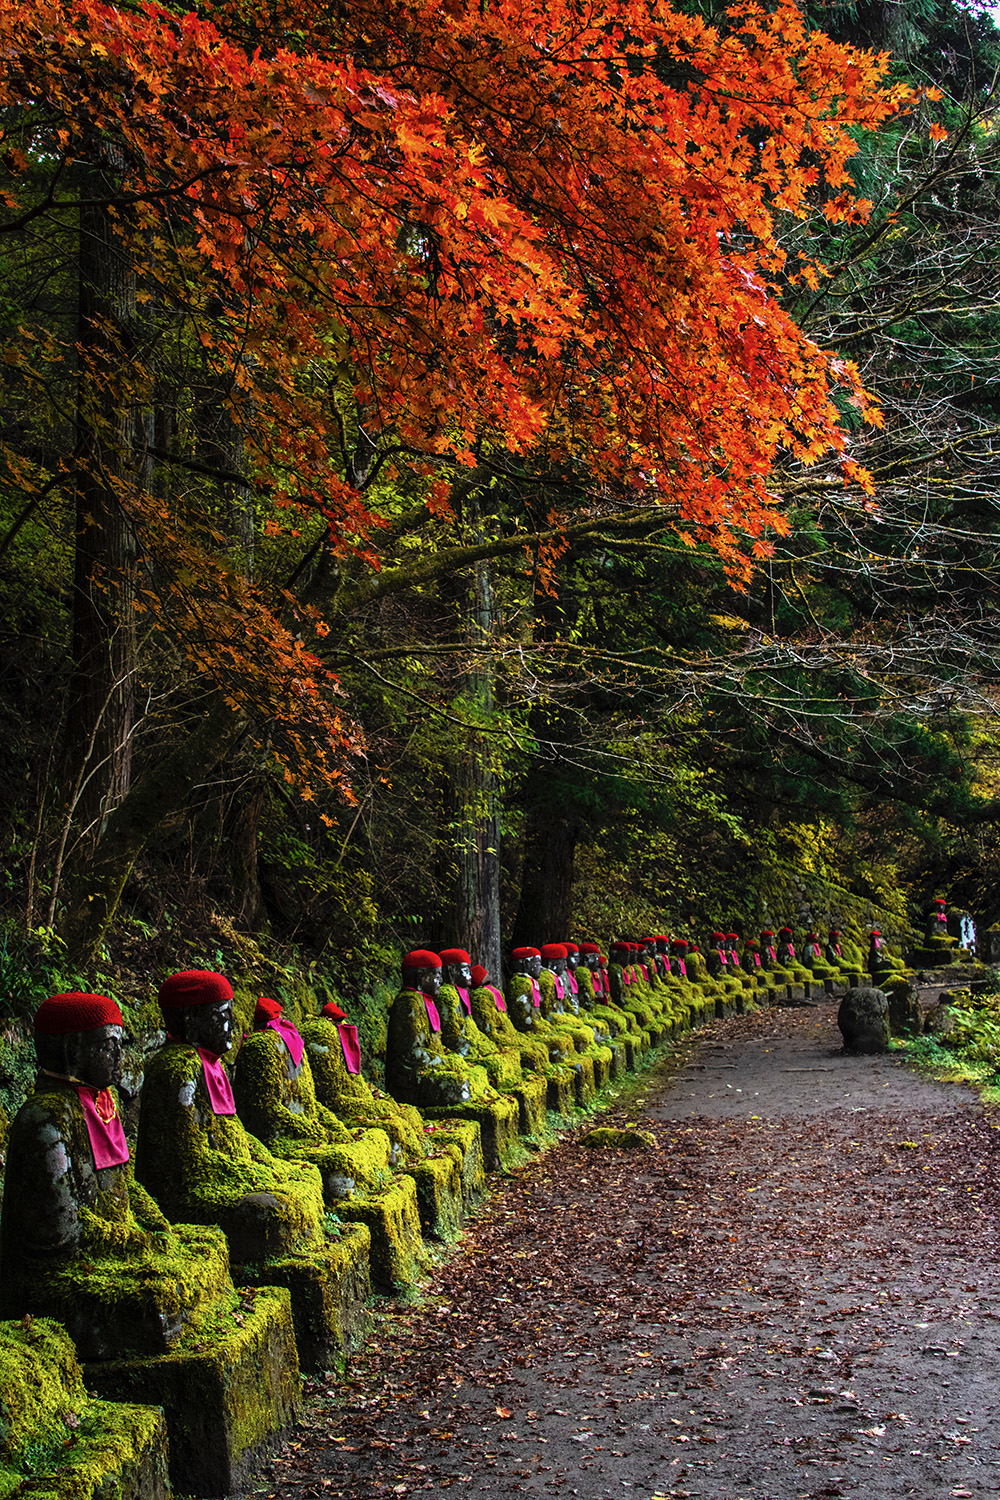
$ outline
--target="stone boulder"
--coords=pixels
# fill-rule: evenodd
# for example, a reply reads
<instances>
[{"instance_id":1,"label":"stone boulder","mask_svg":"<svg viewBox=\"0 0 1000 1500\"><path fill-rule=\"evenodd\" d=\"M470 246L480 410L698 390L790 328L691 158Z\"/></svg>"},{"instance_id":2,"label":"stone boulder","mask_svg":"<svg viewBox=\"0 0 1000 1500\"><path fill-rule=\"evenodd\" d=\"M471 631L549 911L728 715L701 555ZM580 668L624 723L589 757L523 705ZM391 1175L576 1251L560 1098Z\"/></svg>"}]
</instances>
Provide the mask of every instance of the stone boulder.
<instances>
[{"instance_id":1,"label":"stone boulder","mask_svg":"<svg viewBox=\"0 0 1000 1500\"><path fill-rule=\"evenodd\" d=\"M844 1039L845 1051L857 1054L878 1054L888 1051L890 1033L888 997L883 990L868 986L850 989L841 1003L838 1012L838 1025Z\"/></svg>"},{"instance_id":2,"label":"stone boulder","mask_svg":"<svg viewBox=\"0 0 1000 1500\"><path fill-rule=\"evenodd\" d=\"M907 979L887 984L889 1024L893 1036L912 1037L920 1035L923 1028L923 1008L914 986Z\"/></svg>"}]
</instances>

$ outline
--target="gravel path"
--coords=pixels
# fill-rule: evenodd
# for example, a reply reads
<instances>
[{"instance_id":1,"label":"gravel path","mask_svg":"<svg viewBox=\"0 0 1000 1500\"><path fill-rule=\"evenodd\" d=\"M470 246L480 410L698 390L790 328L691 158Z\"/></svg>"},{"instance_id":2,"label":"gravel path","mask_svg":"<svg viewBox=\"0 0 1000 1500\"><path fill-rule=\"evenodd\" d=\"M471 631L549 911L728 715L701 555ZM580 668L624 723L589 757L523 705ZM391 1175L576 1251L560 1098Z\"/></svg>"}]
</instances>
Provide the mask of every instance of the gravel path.
<instances>
[{"instance_id":1,"label":"gravel path","mask_svg":"<svg viewBox=\"0 0 1000 1500\"><path fill-rule=\"evenodd\" d=\"M342 1494L347 1500L453 1489L464 1499L575 1495L591 1500L684 1495L706 1500L790 1500L794 1497L997 1497L1000 1493L1000 1299L995 1266L1000 1216L1000 1132L964 1087L929 1084L891 1059L851 1059L840 1053L833 1005L716 1022L675 1064L645 1078L636 1098L600 1123L636 1123L655 1132L658 1149L649 1152L589 1151L578 1142L586 1126L500 1186L454 1256L435 1275L421 1307L388 1310L346 1380L315 1384L306 1425L264 1477L264 1492L283 1497Z\"/></svg>"}]
</instances>

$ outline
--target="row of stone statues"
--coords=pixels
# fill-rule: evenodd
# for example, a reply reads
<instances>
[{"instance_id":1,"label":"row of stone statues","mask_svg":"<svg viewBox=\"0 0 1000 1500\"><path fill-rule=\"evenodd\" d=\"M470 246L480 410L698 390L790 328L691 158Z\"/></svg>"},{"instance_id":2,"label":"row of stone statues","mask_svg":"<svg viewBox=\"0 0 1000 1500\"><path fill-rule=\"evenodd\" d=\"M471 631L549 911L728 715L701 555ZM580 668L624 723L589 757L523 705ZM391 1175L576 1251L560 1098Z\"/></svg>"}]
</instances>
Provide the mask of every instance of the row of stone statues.
<instances>
[{"instance_id":1,"label":"row of stone statues","mask_svg":"<svg viewBox=\"0 0 1000 1500\"><path fill-rule=\"evenodd\" d=\"M364 1080L357 1028L335 1003L293 1026L278 1002L261 996L231 1072L224 1061L237 1036L233 990L222 974L193 970L171 976L159 989L164 1041L145 1064L133 1162L113 1093L122 1069L125 1023L114 999L89 993L52 996L33 1020L39 1078L10 1130L0 1240L0 1316L55 1318L68 1330L98 1394L121 1400L142 1392L166 1410L174 1483L192 1494L225 1493L235 1485L243 1455L283 1425L294 1407L298 1365L321 1368L343 1352L370 1285L393 1291L414 1281L425 1237L451 1233L482 1186L483 1172L507 1161L519 1135L541 1135L549 1109L565 1115L672 1031L742 1006L744 996L802 982L814 974L849 970L830 933L824 954L809 933L801 961L786 929L737 946L736 934L714 934L705 959L687 939L659 937L613 943L604 957L595 943L570 941L515 949L504 990L462 949L414 950L403 960L402 987L389 1012L384 1093ZM214 1421L218 1439L208 1459L204 1433ZM252 1421L245 1410L247 1389L255 1390Z\"/></svg>"}]
</instances>

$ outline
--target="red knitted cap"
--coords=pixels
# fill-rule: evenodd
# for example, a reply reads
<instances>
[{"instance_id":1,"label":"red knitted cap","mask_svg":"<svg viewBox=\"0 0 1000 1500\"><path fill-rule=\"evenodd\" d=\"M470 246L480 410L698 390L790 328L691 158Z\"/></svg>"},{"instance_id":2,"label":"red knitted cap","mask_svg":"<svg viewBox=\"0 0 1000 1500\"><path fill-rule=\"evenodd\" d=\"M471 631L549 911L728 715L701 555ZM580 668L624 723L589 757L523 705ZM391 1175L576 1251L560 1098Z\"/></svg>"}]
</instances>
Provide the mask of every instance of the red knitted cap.
<instances>
[{"instance_id":1,"label":"red knitted cap","mask_svg":"<svg viewBox=\"0 0 1000 1500\"><path fill-rule=\"evenodd\" d=\"M562 959L566 959L567 955L566 947L562 944L558 943L548 943L542 945L540 952L543 961Z\"/></svg>"},{"instance_id":2,"label":"red knitted cap","mask_svg":"<svg viewBox=\"0 0 1000 1500\"><path fill-rule=\"evenodd\" d=\"M224 1003L233 999L232 986L225 976L211 971L193 970L174 974L164 981L159 990L159 1002L162 1009L167 1010L183 1009Z\"/></svg>"},{"instance_id":3,"label":"red knitted cap","mask_svg":"<svg viewBox=\"0 0 1000 1500\"><path fill-rule=\"evenodd\" d=\"M342 1009L333 1002L327 1002L321 1009L320 1014L329 1018L335 1021L343 1021L347 1019L346 1014Z\"/></svg>"},{"instance_id":4,"label":"red knitted cap","mask_svg":"<svg viewBox=\"0 0 1000 1500\"><path fill-rule=\"evenodd\" d=\"M607 968L609 965L609 961L607 956L602 954L603 955L599 955L599 963L600 967Z\"/></svg>"},{"instance_id":5,"label":"red knitted cap","mask_svg":"<svg viewBox=\"0 0 1000 1500\"><path fill-rule=\"evenodd\" d=\"M779 929L779 936L786 936L784 935L792 936L792 929L786 926Z\"/></svg>"},{"instance_id":6,"label":"red knitted cap","mask_svg":"<svg viewBox=\"0 0 1000 1500\"><path fill-rule=\"evenodd\" d=\"M471 964L471 959L469 953L459 948L453 948L451 949L442 949L439 956L443 965L448 965Z\"/></svg>"},{"instance_id":7,"label":"red knitted cap","mask_svg":"<svg viewBox=\"0 0 1000 1500\"><path fill-rule=\"evenodd\" d=\"M672 938L670 941L670 945L675 948L687 948L689 945L688 940L681 938Z\"/></svg>"},{"instance_id":8,"label":"red knitted cap","mask_svg":"<svg viewBox=\"0 0 1000 1500\"><path fill-rule=\"evenodd\" d=\"M736 932L727 932L725 936L729 939L736 941L739 941L739 934Z\"/></svg>"},{"instance_id":9,"label":"red knitted cap","mask_svg":"<svg viewBox=\"0 0 1000 1500\"><path fill-rule=\"evenodd\" d=\"M580 946L574 942L569 940L564 940L563 945L567 951L567 955L574 953L579 953L581 950Z\"/></svg>"},{"instance_id":10,"label":"red knitted cap","mask_svg":"<svg viewBox=\"0 0 1000 1500\"><path fill-rule=\"evenodd\" d=\"M439 955L429 950L416 949L410 952L403 958L402 965L403 970L417 970L443 967Z\"/></svg>"},{"instance_id":11,"label":"red knitted cap","mask_svg":"<svg viewBox=\"0 0 1000 1500\"><path fill-rule=\"evenodd\" d=\"M471 975L473 984L478 987L483 985L488 977L487 971L482 965L474 965L471 969Z\"/></svg>"},{"instance_id":12,"label":"red knitted cap","mask_svg":"<svg viewBox=\"0 0 1000 1500\"><path fill-rule=\"evenodd\" d=\"M584 955L595 954L599 954L599 945L592 942L584 942L579 945L579 952Z\"/></svg>"},{"instance_id":13,"label":"red knitted cap","mask_svg":"<svg viewBox=\"0 0 1000 1500\"><path fill-rule=\"evenodd\" d=\"M841 930L836 928L830 928L828 934L830 937L841 936Z\"/></svg>"},{"instance_id":14,"label":"red knitted cap","mask_svg":"<svg viewBox=\"0 0 1000 1500\"><path fill-rule=\"evenodd\" d=\"M711 939L714 943L725 939L726 934L720 931L714 931L711 935Z\"/></svg>"},{"instance_id":15,"label":"red knitted cap","mask_svg":"<svg viewBox=\"0 0 1000 1500\"><path fill-rule=\"evenodd\" d=\"M521 960L533 957L541 957L541 951L537 948L529 946L524 946L513 949L511 953L511 958L515 960Z\"/></svg>"},{"instance_id":16,"label":"red knitted cap","mask_svg":"<svg viewBox=\"0 0 1000 1500\"><path fill-rule=\"evenodd\" d=\"M631 951L631 944L623 940L617 940L610 944L609 951L611 954L622 953L626 954Z\"/></svg>"},{"instance_id":17,"label":"red knitted cap","mask_svg":"<svg viewBox=\"0 0 1000 1500\"><path fill-rule=\"evenodd\" d=\"M78 992L65 992L48 998L40 1006L34 1016L34 1033L41 1035L60 1035L91 1030L108 1025L123 1026L123 1018L117 1003L103 995Z\"/></svg>"},{"instance_id":18,"label":"red knitted cap","mask_svg":"<svg viewBox=\"0 0 1000 1500\"><path fill-rule=\"evenodd\" d=\"M774 935L773 929L766 928L761 930L761 937L770 937Z\"/></svg>"},{"instance_id":19,"label":"red knitted cap","mask_svg":"<svg viewBox=\"0 0 1000 1500\"><path fill-rule=\"evenodd\" d=\"M277 1020L282 1014L282 1004L268 997L260 997L256 1003L253 1021L254 1027L263 1029L269 1021Z\"/></svg>"}]
</instances>

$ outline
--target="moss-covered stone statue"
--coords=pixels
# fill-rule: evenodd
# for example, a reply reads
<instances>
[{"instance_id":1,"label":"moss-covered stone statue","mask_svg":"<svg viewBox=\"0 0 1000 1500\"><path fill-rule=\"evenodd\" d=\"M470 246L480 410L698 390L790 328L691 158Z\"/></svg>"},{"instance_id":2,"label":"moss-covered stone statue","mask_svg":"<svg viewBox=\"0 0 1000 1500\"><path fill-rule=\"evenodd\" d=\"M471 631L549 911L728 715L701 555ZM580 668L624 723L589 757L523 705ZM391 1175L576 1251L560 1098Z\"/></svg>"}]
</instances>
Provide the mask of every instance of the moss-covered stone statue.
<instances>
[{"instance_id":1,"label":"moss-covered stone statue","mask_svg":"<svg viewBox=\"0 0 1000 1500\"><path fill-rule=\"evenodd\" d=\"M0 1243L0 1312L5 1317L52 1316L67 1326L81 1358L89 1362L88 1381L103 1396L124 1401L142 1396L165 1409L170 1434L172 1479L183 1490L212 1496L233 1489L257 1447L291 1421L298 1399L298 1369L287 1293L268 1288L255 1309L246 1310L230 1279L226 1242L217 1228L170 1224L148 1193L134 1181L113 1088L120 1076L124 1022L116 1002L105 996L75 993L53 996L38 1009L33 1026L40 1077L10 1131Z\"/></svg>"},{"instance_id":2,"label":"moss-covered stone statue","mask_svg":"<svg viewBox=\"0 0 1000 1500\"><path fill-rule=\"evenodd\" d=\"M575 1048L572 1039L565 1031L557 1031L543 1013L542 993L539 981L542 965L541 950L528 945L515 948L510 955L510 973L505 993L507 1012L514 1027L519 1033L543 1044L547 1050L550 1066L546 1073L548 1110L565 1115L574 1104L579 1068L574 1062Z\"/></svg>"},{"instance_id":3,"label":"moss-covered stone statue","mask_svg":"<svg viewBox=\"0 0 1000 1500\"><path fill-rule=\"evenodd\" d=\"M563 1031L571 1037L575 1051L570 1061L577 1069L577 1103L587 1103L595 1092L606 1084L610 1076L612 1057L610 1050L596 1042L594 1025L580 1018L578 1000L575 1011L569 998L572 993L568 982L566 949L563 943L546 943L541 948L542 962L539 975L542 1014L557 1031Z\"/></svg>"},{"instance_id":4,"label":"moss-covered stone statue","mask_svg":"<svg viewBox=\"0 0 1000 1500\"><path fill-rule=\"evenodd\" d=\"M282 1015L282 1004L263 996L256 1003L252 1032L243 1042L234 1067L233 1090L237 1112L246 1129L282 1160L310 1162L321 1171L325 1205L346 1222L365 1223L371 1234L370 1268L373 1281L382 1288L401 1291L414 1284L423 1257L415 1179L393 1169L404 1158L382 1128L357 1128L352 1132L331 1110L317 1100L309 1058L300 1031Z\"/></svg>"},{"instance_id":5,"label":"moss-covered stone statue","mask_svg":"<svg viewBox=\"0 0 1000 1500\"><path fill-rule=\"evenodd\" d=\"M472 1058L447 1049L442 1034L442 1020L437 1003L441 987L442 965L438 954L423 949L410 952L402 962L402 989L394 1001L389 1014L385 1069L387 1087L399 1099L417 1105L425 1116L437 1120L451 1115L479 1122L484 1162L488 1171L500 1167L512 1151L517 1137L518 1102L492 1090L486 1070Z\"/></svg>"},{"instance_id":6,"label":"moss-covered stone statue","mask_svg":"<svg viewBox=\"0 0 1000 1500\"><path fill-rule=\"evenodd\" d=\"M494 1089L516 1100L520 1134L538 1137L545 1129L546 1085L545 1077L530 1070L527 1077L523 1071L520 1050L516 1045L500 1046L492 1034L496 1027L485 1030L479 1027L473 1002L472 959L465 949L452 948L441 951L443 981L437 998L442 1024L442 1036L446 1047L472 1059L485 1068Z\"/></svg>"},{"instance_id":7,"label":"moss-covered stone statue","mask_svg":"<svg viewBox=\"0 0 1000 1500\"><path fill-rule=\"evenodd\" d=\"M197 970L174 974L160 986L159 998L167 1034L167 1044L149 1060L141 1097L135 1174L170 1218L220 1226L226 1236L237 1281L257 1285L283 1285L290 1290L300 1359L305 1369L322 1366L348 1349L359 1335L363 1304L369 1293L369 1232L363 1225L346 1225L332 1238L325 1232L322 1176L309 1162L281 1160L245 1129L238 1117L230 1081L222 1060L231 1047L234 1028L232 986L222 974Z\"/></svg>"},{"instance_id":8,"label":"moss-covered stone statue","mask_svg":"<svg viewBox=\"0 0 1000 1500\"><path fill-rule=\"evenodd\" d=\"M83 1360L106 1359L126 1354L159 1354L176 1342L186 1321L227 1279L225 1247L218 1234L193 1235L188 1246L171 1231L161 1212L132 1178L128 1149L112 1087L120 1078L124 1029L119 1006L107 996L62 993L44 1002L33 1021L39 1071L34 1088L11 1127L0 1239L0 1317L16 1318L28 1313L53 1316L68 1326ZM205 1258L204 1284L200 1259Z\"/></svg>"},{"instance_id":9,"label":"moss-covered stone statue","mask_svg":"<svg viewBox=\"0 0 1000 1500\"><path fill-rule=\"evenodd\" d=\"M648 993L639 985L633 965L633 956L631 944L624 940L617 940L609 946L607 974L611 1001L614 1006L633 1015L641 1029L643 1051L657 1044L661 1037L663 1028L658 1008L654 1008Z\"/></svg>"},{"instance_id":10,"label":"moss-covered stone statue","mask_svg":"<svg viewBox=\"0 0 1000 1500\"><path fill-rule=\"evenodd\" d=\"M579 945L580 963L576 971L582 1009L594 1017L607 1029L620 1053L620 1065L632 1071L642 1050L642 1033L637 1017L611 1003L605 958L603 968L599 947L595 942L585 941Z\"/></svg>"},{"instance_id":11,"label":"moss-covered stone statue","mask_svg":"<svg viewBox=\"0 0 1000 1500\"><path fill-rule=\"evenodd\" d=\"M594 1009L595 998L589 969L583 960L579 945L571 940L563 940L563 946L566 950L566 969L564 981L564 999L567 1009L584 1020L593 1030L595 1044L611 1051L610 1078L616 1079L626 1067L624 1047L616 1041L619 1028L611 1025L606 1017L597 1014Z\"/></svg>"},{"instance_id":12,"label":"moss-covered stone statue","mask_svg":"<svg viewBox=\"0 0 1000 1500\"><path fill-rule=\"evenodd\" d=\"M403 959L402 986L393 1003L389 1014L385 1066L386 1086L396 1098L421 1108L459 1105L465 1103L487 1086L488 1080L484 1070L447 1051L443 1041L441 1016L437 1006L442 974L440 957L429 950L413 950Z\"/></svg>"},{"instance_id":13,"label":"moss-covered stone statue","mask_svg":"<svg viewBox=\"0 0 1000 1500\"><path fill-rule=\"evenodd\" d=\"M317 1016L305 1019L300 1027L309 1057L317 1099L349 1127L374 1127L384 1130L404 1159L407 1171L415 1179L422 1232L434 1238L452 1239L461 1227L466 1210L476 1204L486 1184L478 1126L470 1122L427 1123L416 1106L404 1103L369 1083L364 1076L358 1028L336 1002L326 1002Z\"/></svg>"}]
</instances>

